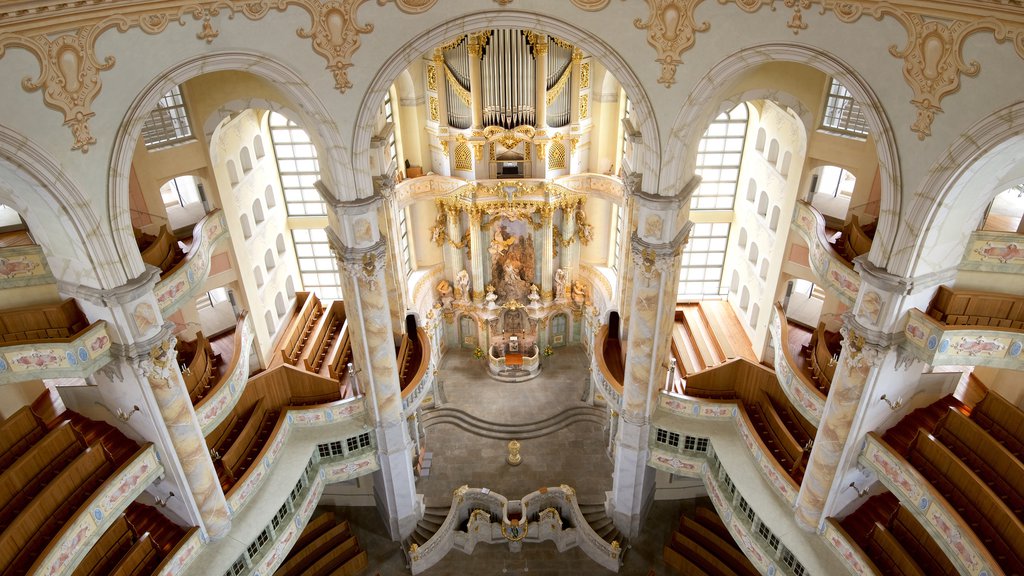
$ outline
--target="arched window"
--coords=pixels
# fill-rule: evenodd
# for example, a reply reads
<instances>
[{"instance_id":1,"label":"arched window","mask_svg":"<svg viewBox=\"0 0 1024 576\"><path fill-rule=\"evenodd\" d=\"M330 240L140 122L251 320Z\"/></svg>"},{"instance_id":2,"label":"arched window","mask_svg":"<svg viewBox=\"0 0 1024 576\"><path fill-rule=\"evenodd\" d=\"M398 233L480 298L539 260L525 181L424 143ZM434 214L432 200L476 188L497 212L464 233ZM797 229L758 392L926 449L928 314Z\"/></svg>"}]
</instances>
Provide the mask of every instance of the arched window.
<instances>
[{"instance_id":1,"label":"arched window","mask_svg":"<svg viewBox=\"0 0 1024 576\"><path fill-rule=\"evenodd\" d=\"M746 103L741 103L732 109L719 115L709 126L703 135L699 144L696 162L696 173L702 177L701 184L691 197L691 210L730 210L734 203L748 120L748 111Z\"/></svg>"},{"instance_id":2,"label":"arched window","mask_svg":"<svg viewBox=\"0 0 1024 576\"><path fill-rule=\"evenodd\" d=\"M239 178L236 166L233 160L228 159L226 163L226 167L231 185L233 186L237 186L239 182Z\"/></svg>"},{"instance_id":3,"label":"arched window","mask_svg":"<svg viewBox=\"0 0 1024 576\"><path fill-rule=\"evenodd\" d=\"M275 299L275 306L277 314L277 318L280 320L284 315L286 311L284 295L280 292L277 292Z\"/></svg>"},{"instance_id":4,"label":"arched window","mask_svg":"<svg viewBox=\"0 0 1024 576\"><path fill-rule=\"evenodd\" d=\"M264 193L266 204L268 209L273 209L276 205L276 197L272 185L268 185L265 190L265 195Z\"/></svg>"},{"instance_id":5,"label":"arched window","mask_svg":"<svg viewBox=\"0 0 1024 576\"><path fill-rule=\"evenodd\" d=\"M761 191L758 203L757 212L760 216L765 217L767 216L768 206L769 200L767 192Z\"/></svg>"},{"instance_id":6,"label":"arched window","mask_svg":"<svg viewBox=\"0 0 1024 576\"><path fill-rule=\"evenodd\" d=\"M773 232L777 230L780 217L780 207L776 205L772 208L771 212L770 223L770 228Z\"/></svg>"},{"instance_id":7,"label":"arched window","mask_svg":"<svg viewBox=\"0 0 1024 576\"><path fill-rule=\"evenodd\" d=\"M243 146L240 150L239 154L240 158L240 162L242 167L243 173L249 173L253 168L253 164L251 156L248 147Z\"/></svg>"},{"instance_id":8,"label":"arched window","mask_svg":"<svg viewBox=\"0 0 1024 576\"><path fill-rule=\"evenodd\" d=\"M767 159L774 167L778 160L780 149L779 142L774 138L770 141Z\"/></svg>"},{"instance_id":9,"label":"arched window","mask_svg":"<svg viewBox=\"0 0 1024 576\"><path fill-rule=\"evenodd\" d=\"M759 255L759 250L756 243L751 243L748 259L751 264L756 263Z\"/></svg>"},{"instance_id":10,"label":"arched window","mask_svg":"<svg viewBox=\"0 0 1024 576\"><path fill-rule=\"evenodd\" d=\"M277 236L276 243L276 247L278 255L282 255L286 249L286 245L283 233L282 233Z\"/></svg>"},{"instance_id":11,"label":"arched window","mask_svg":"<svg viewBox=\"0 0 1024 576\"><path fill-rule=\"evenodd\" d=\"M248 215L242 214L240 218L240 222L242 229L244 239L249 240L252 236L252 231Z\"/></svg>"},{"instance_id":12,"label":"arched window","mask_svg":"<svg viewBox=\"0 0 1024 576\"><path fill-rule=\"evenodd\" d=\"M264 280L263 276L262 271L258 265L253 267L253 275L258 288L264 286Z\"/></svg>"},{"instance_id":13,"label":"arched window","mask_svg":"<svg viewBox=\"0 0 1024 576\"><path fill-rule=\"evenodd\" d=\"M260 159L264 157L265 153L262 137L259 133L253 137L253 150L256 158Z\"/></svg>"},{"instance_id":14,"label":"arched window","mask_svg":"<svg viewBox=\"0 0 1024 576\"><path fill-rule=\"evenodd\" d=\"M258 227L265 219L261 202L258 198L253 201L252 206L252 212L255 223Z\"/></svg>"},{"instance_id":15,"label":"arched window","mask_svg":"<svg viewBox=\"0 0 1024 576\"><path fill-rule=\"evenodd\" d=\"M276 265L273 255L272 250L268 249L265 253L265 265L268 273L274 269Z\"/></svg>"}]
</instances>

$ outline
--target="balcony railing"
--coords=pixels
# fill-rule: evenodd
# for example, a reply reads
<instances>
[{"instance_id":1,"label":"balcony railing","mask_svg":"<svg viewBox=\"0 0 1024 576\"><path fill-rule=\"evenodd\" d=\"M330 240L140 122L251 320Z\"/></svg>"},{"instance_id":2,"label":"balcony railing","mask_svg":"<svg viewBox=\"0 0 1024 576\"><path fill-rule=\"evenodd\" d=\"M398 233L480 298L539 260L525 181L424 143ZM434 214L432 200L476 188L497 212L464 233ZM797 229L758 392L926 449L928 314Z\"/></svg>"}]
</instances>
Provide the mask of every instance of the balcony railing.
<instances>
[{"instance_id":1,"label":"balcony railing","mask_svg":"<svg viewBox=\"0 0 1024 576\"><path fill-rule=\"evenodd\" d=\"M216 243L228 234L224 212L218 209L210 213L196 224L193 230L193 241L184 259L161 278L154 288L160 310L165 317L178 309L185 302L193 298L204 287L210 268L210 262Z\"/></svg>"},{"instance_id":2,"label":"balcony railing","mask_svg":"<svg viewBox=\"0 0 1024 576\"><path fill-rule=\"evenodd\" d=\"M918 309L911 309L904 332L905 338L903 345L916 358L929 365L982 365L1015 370L1024 370L1024 329L985 327L966 325L949 325L939 322Z\"/></svg>"},{"instance_id":3,"label":"balcony railing","mask_svg":"<svg viewBox=\"0 0 1024 576\"><path fill-rule=\"evenodd\" d=\"M811 268L815 271L821 283L831 288L847 306L854 306L860 287L860 278L850 262L841 257L827 240L825 234L825 221L821 214L806 202L797 202L792 228L801 236L809 248Z\"/></svg>"},{"instance_id":4,"label":"balcony railing","mask_svg":"<svg viewBox=\"0 0 1024 576\"><path fill-rule=\"evenodd\" d=\"M105 321L97 321L84 330L70 338L59 338L18 342L0 347L0 385L10 383L36 379L69 377L84 378L91 375L111 360L110 348L111 342Z\"/></svg>"},{"instance_id":5,"label":"balcony railing","mask_svg":"<svg viewBox=\"0 0 1024 576\"><path fill-rule=\"evenodd\" d=\"M773 308L770 328L775 347L775 355L774 362L776 373L780 386L790 401L815 427L819 426L820 420L825 406L826 396L815 385L808 374L799 366L789 346L789 326L784 311L777 303Z\"/></svg>"},{"instance_id":6,"label":"balcony railing","mask_svg":"<svg viewBox=\"0 0 1024 576\"><path fill-rule=\"evenodd\" d=\"M249 369L249 355L252 338L251 324L247 312L243 312L237 322L233 339L234 346L232 356L228 362L224 373L210 391L195 407L196 415L204 436L208 435L230 412L244 391L248 379Z\"/></svg>"}]
</instances>

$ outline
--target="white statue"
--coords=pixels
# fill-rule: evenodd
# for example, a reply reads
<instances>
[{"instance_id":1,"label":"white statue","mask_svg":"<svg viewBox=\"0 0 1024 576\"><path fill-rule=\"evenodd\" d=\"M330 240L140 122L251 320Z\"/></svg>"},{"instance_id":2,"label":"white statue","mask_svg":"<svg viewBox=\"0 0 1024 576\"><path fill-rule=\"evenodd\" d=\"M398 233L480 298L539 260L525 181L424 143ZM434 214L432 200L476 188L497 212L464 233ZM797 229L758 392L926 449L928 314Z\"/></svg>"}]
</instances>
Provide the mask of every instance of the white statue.
<instances>
[{"instance_id":1,"label":"white statue","mask_svg":"<svg viewBox=\"0 0 1024 576\"><path fill-rule=\"evenodd\" d=\"M442 306L446 307L450 306L452 299L452 291L450 283L446 280L441 279L436 288L438 293L439 300Z\"/></svg>"},{"instance_id":2,"label":"white statue","mask_svg":"<svg viewBox=\"0 0 1024 576\"><path fill-rule=\"evenodd\" d=\"M456 274L456 290L455 295L456 299L462 302L469 302L469 276L467 271L464 269Z\"/></svg>"},{"instance_id":3,"label":"white statue","mask_svg":"<svg viewBox=\"0 0 1024 576\"><path fill-rule=\"evenodd\" d=\"M567 288L566 284L567 276L565 269L560 268L555 271L554 286L554 296L556 300L565 299Z\"/></svg>"},{"instance_id":4,"label":"white statue","mask_svg":"<svg viewBox=\"0 0 1024 576\"><path fill-rule=\"evenodd\" d=\"M488 250L491 255L492 259L496 260L499 256L503 255L516 240L514 237L507 233L507 228L503 225L499 225L494 227L494 234Z\"/></svg>"},{"instance_id":5,"label":"white statue","mask_svg":"<svg viewBox=\"0 0 1024 576\"><path fill-rule=\"evenodd\" d=\"M535 307L539 305L540 295L536 284L531 284L530 291L528 297L531 306Z\"/></svg>"},{"instance_id":6,"label":"white statue","mask_svg":"<svg viewBox=\"0 0 1024 576\"><path fill-rule=\"evenodd\" d=\"M496 303L497 296L495 293L495 288L492 284L488 284L486 288L487 292L486 293L485 299L488 308L496 308Z\"/></svg>"}]
</instances>

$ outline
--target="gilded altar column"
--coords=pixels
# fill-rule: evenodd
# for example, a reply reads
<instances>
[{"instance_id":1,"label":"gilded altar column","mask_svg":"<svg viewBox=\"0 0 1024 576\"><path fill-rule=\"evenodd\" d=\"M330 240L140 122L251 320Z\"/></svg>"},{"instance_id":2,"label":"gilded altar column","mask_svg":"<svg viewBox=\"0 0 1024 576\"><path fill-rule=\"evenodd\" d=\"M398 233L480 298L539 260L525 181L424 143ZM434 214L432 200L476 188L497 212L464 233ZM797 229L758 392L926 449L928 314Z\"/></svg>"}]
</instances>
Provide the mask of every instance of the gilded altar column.
<instances>
[{"instance_id":1,"label":"gilded altar column","mask_svg":"<svg viewBox=\"0 0 1024 576\"><path fill-rule=\"evenodd\" d=\"M660 386L666 375L680 263L680 254L691 226L684 210L693 187L674 197L651 196L640 192L635 193L640 225L631 238L632 265L628 272L633 281L630 292L623 296L623 306L630 310L628 338L624 343L625 361L622 402L614 448L613 486L607 506L608 512L618 529L632 538L639 534L645 513L652 500L655 476L652 469L647 466L650 418Z\"/></svg>"},{"instance_id":2,"label":"gilded altar column","mask_svg":"<svg viewBox=\"0 0 1024 576\"><path fill-rule=\"evenodd\" d=\"M535 63L535 76L536 130L546 130L547 126L547 114L546 93L548 68L547 63L548 38L544 33L530 33Z\"/></svg>"},{"instance_id":3,"label":"gilded altar column","mask_svg":"<svg viewBox=\"0 0 1024 576\"><path fill-rule=\"evenodd\" d=\"M541 293L544 302L551 302L555 297L552 291L554 270L553 263L553 224L552 219L553 209L548 203L540 208L541 216L542 252Z\"/></svg>"},{"instance_id":4,"label":"gilded altar column","mask_svg":"<svg viewBox=\"0 0 1024 576\"><path fill-rule=\"evenodd\" d=\"M842 348L796 503L795 519L805 529L818 531L826 518L836 514L861 496L849 487L852 481L860 490L869 487L874 480L857 467L857 459L868 431L890 427L909 411L929 404L954 391L956 382L922 384L923 366L900 347L907 311L912 308L926 309L938 283L953 278L954 271L914 280L894 276L872 265L865 254L854 261L862 281L854 308L844 316Z\"/></svg>"},{"instance_id":5,"label":"gilded altar column","mask_svg":"<svg viewBox=\"0 0 1024 576\"><path fill-rule=\"evenodd\" d=\"M483 44L485 40L484 33L469 34L467 49L470 56L470 62L469 62L471 113L472 129L483 129L482 110L483 106L482 99L482 89L480 63L483 51Z\"/></svg>"},{"instance_id":6,"label":"gilded altar column","mask_svg":"<svg viewBox=\"0 0 1024 576\"><path fill-rule=\"evenodd\" d=\"M172 323L164 321L153 289L159 279L160 270L150 265L140 277L123 286L108 290L61 284L61 293L74 297L91 322L104 320L107 324L112 360L90 378L96 399L81 406L69 403L68 407L94 419L105 419L135 441L154 443L161 456L166 478L163 482L148 489L155 497L168 498L172 491L177 497L168 500L168 507L187 522L199 526L212 539L223 537L231 529L231 515L186 386L176 362L175 338L171 334ZM118 412L130 414L126 422L111 416Z\"/></svg>"},{"instance_id":7,"label":"gilded altar column","mask_svg":"<svg viewBox=\"0 0 1024 576\"><path fill-rule=\"evenodd\" d=\"M391 305L386 289L387 252L385 239L379 227L381 199L379 195L347 202L334 200L329 192L324 196L331 207L327 236L338 260L346 303L346 314L355 328L350 331L353 363L360 389L364 391L373 414L380 470L374 476L375 498L386 506L389 532L393 539L399 540L411 533L422 512L415 490L412 462L414 448L402 410L401 389L394 342L391 332Z\"/></svg>"},{"instance_id":8,"label":"gilded altar column","mask_svg":"<svg viewBox=\"0 0 1024 576\"><path fill-rule=\"evenodd\" d=\"M483 259L482 254L484 250L483 232L481 228L483 213L474 207L470 209L469 216L470 225L469 228L469 242L470 248L469 257L472 264L471 276L472 284L472 298L475 303L479 303L483 302L486 287L484 281Z\"/></svg>"}]
</instances>

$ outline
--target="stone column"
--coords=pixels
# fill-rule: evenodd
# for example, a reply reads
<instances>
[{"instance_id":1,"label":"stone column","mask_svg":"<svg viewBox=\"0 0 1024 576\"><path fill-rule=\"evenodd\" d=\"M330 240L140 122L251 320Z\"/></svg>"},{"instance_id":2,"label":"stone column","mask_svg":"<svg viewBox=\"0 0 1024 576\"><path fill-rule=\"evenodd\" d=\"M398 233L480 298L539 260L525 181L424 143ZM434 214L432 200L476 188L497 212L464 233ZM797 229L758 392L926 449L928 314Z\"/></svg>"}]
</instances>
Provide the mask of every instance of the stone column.
<instances>
[{"instance_id":1,"label":"stone column","mask_svg":"<svg viewBox=\"0 0 1024 576\"><path fill-rule=\"evenodd\" d=\"M480 64L482 54L483 46L482 42L484 38L482 34L478 33L469 36L467 49L470 57L470 87L471 113L472 129L483 129L482 112L482 88Z\"/></svg>"},{"instance_id":2,"label":"stone column","mask_svg":"<svg viewBox=\"0 0 1024 576\"><path fill-rule=\"evenodd\" d=\"M97 399L85 406L68 406L88 417L105 419L131 438L143 442L152 442L158 449L167 475L163 483L148 490L165 499L172 490L177 497L167 503L175 513L199 526L213 539L227 534L231 526L230 513L186 387L176 362L175 339L171 334L172 323L163 321L153 290L159 278L159 270L150 266L143 275L122 287L109 290L100 290L61 283L61 292L75 298L90 321L105 320L111 340L112 361L91 377ZM126 423L108 416L119 411L131 414ZM91 414L98 406L104 408L106 413Z\"/></svg>"},{"instance_id":3,"label":"stone column","mask_svg":"<svg viewBox=\"0 0 1024 576\"><path fill-rule=\"evenodd\" d=\"M386 285L389 302L391 302L391 321L393 338L396 345L400 345L402 336L405 332L406 291L403 287L407 285L400 253L401 232L398 228L398 221L396 213L400 209L395 196L394 179L389 176L374 177L374 185L376 190L385 200L382 211L386 229L389 231L385 272Z\"/></svg>"},{"instance_id":4,"label":"stone column","mask_svg":"<svg viewBox=\"0 0 1024 576\"><path fill-rule=\"evenodd\" d=\"M903 322L910 308L926 308L937 284L952 278L955 271L914 279L896 277L872 265L865 255L854 261L862 280L855 307L843 316L843 346L797 499L795 515L797 522L807 530L818 530L826 518L837 513L857 498L856 492L848 489L851 481L863 488L873 481L857 470L856 463L865 435L870 431L890 426L911 410L930 404L953 390L921 385L922 366L907 358L898 345L903 336ZM884 393L888 399L914 399L892 410L881 398Z\"/></svg>"},{"instance_id":5,"label":"stone column","mask_svg":"<svg viewBox=\"0 0 1024 576\"><path fill-rule=\"evenodd\" d=\"M632 266L628 271L633 280L630 293L624 295L623 306L629 309L629 338L624 343L626 354L623 386L624 390L614 450L613 487L607 504L608 512L620 531L632 538L639 534L648 507L652 500L655 476L652 469L647 466L650 416L667 369L667 360L672 328L680 263L680 254L691 225L686 219L685 208L695 184L676 197L663 197L637 193L639 225L631 240Z\"/></svg>"},{"instance_id":6,"label":"stone column","mask_svg":"<svg viewBox=\"0 0 1024 576\"><path fill-rule=\"evenodd\" d=\"M550 205L545 205L540 208L541 214L542 253L541 290L542 300L545 302L551 302L555 297L552 291L554 270L553 261L553 227L552 216L553 210Z\"/></svg>"},{"instance_id":7,"label":"stone column","mask_svg":"<svg viewBox=\"0 0 1024 576\"><path fill-rule=\"evenodd\" d=\"M346 300L346 313L354 329L350 333L353 362L360 387L368 395L374 418L380 469L375 475L376 497L388 514L386 519L391 537L397 541L411 533L421 514L421 507L415 492L413 469L413 447L402 410L401 389L394 342L391 336L390 303L385 289L386 247L379 226L378 214L381 196L374 196L349 202L329 201L332 207L331 226L327 231L329 240L339 260L341 276Z\"/></svg>"},{"instance_id":8,"label":"stone column","mask_svg":"<svg viewBox=\"0 0 1024 576\"><path fill-rule=\"evenodd\" d=\"M548 40L546 35L541 33L532 33L533 51L535 62L535 76L536 130L547 130L547 124L546 118L547 114L546 93L547 77L548 71L546 54L548 49Z\"/></svg>"},{"instance_id":9,"label":"stone column","mask_svg":"<svg viewBox=\"0 0 1024 576\"><path fill-rule=\"evenodd\" d=\"M483 240L483 234L481 230L482 212L476 209L472 209L469 214L470 225L469 230L470 260L472 264L471 276L472 284L472 298L475 303L482 303L485 295L485 285L482 253L487 249L486 244Z\"/></svg>"}]
</instances>

